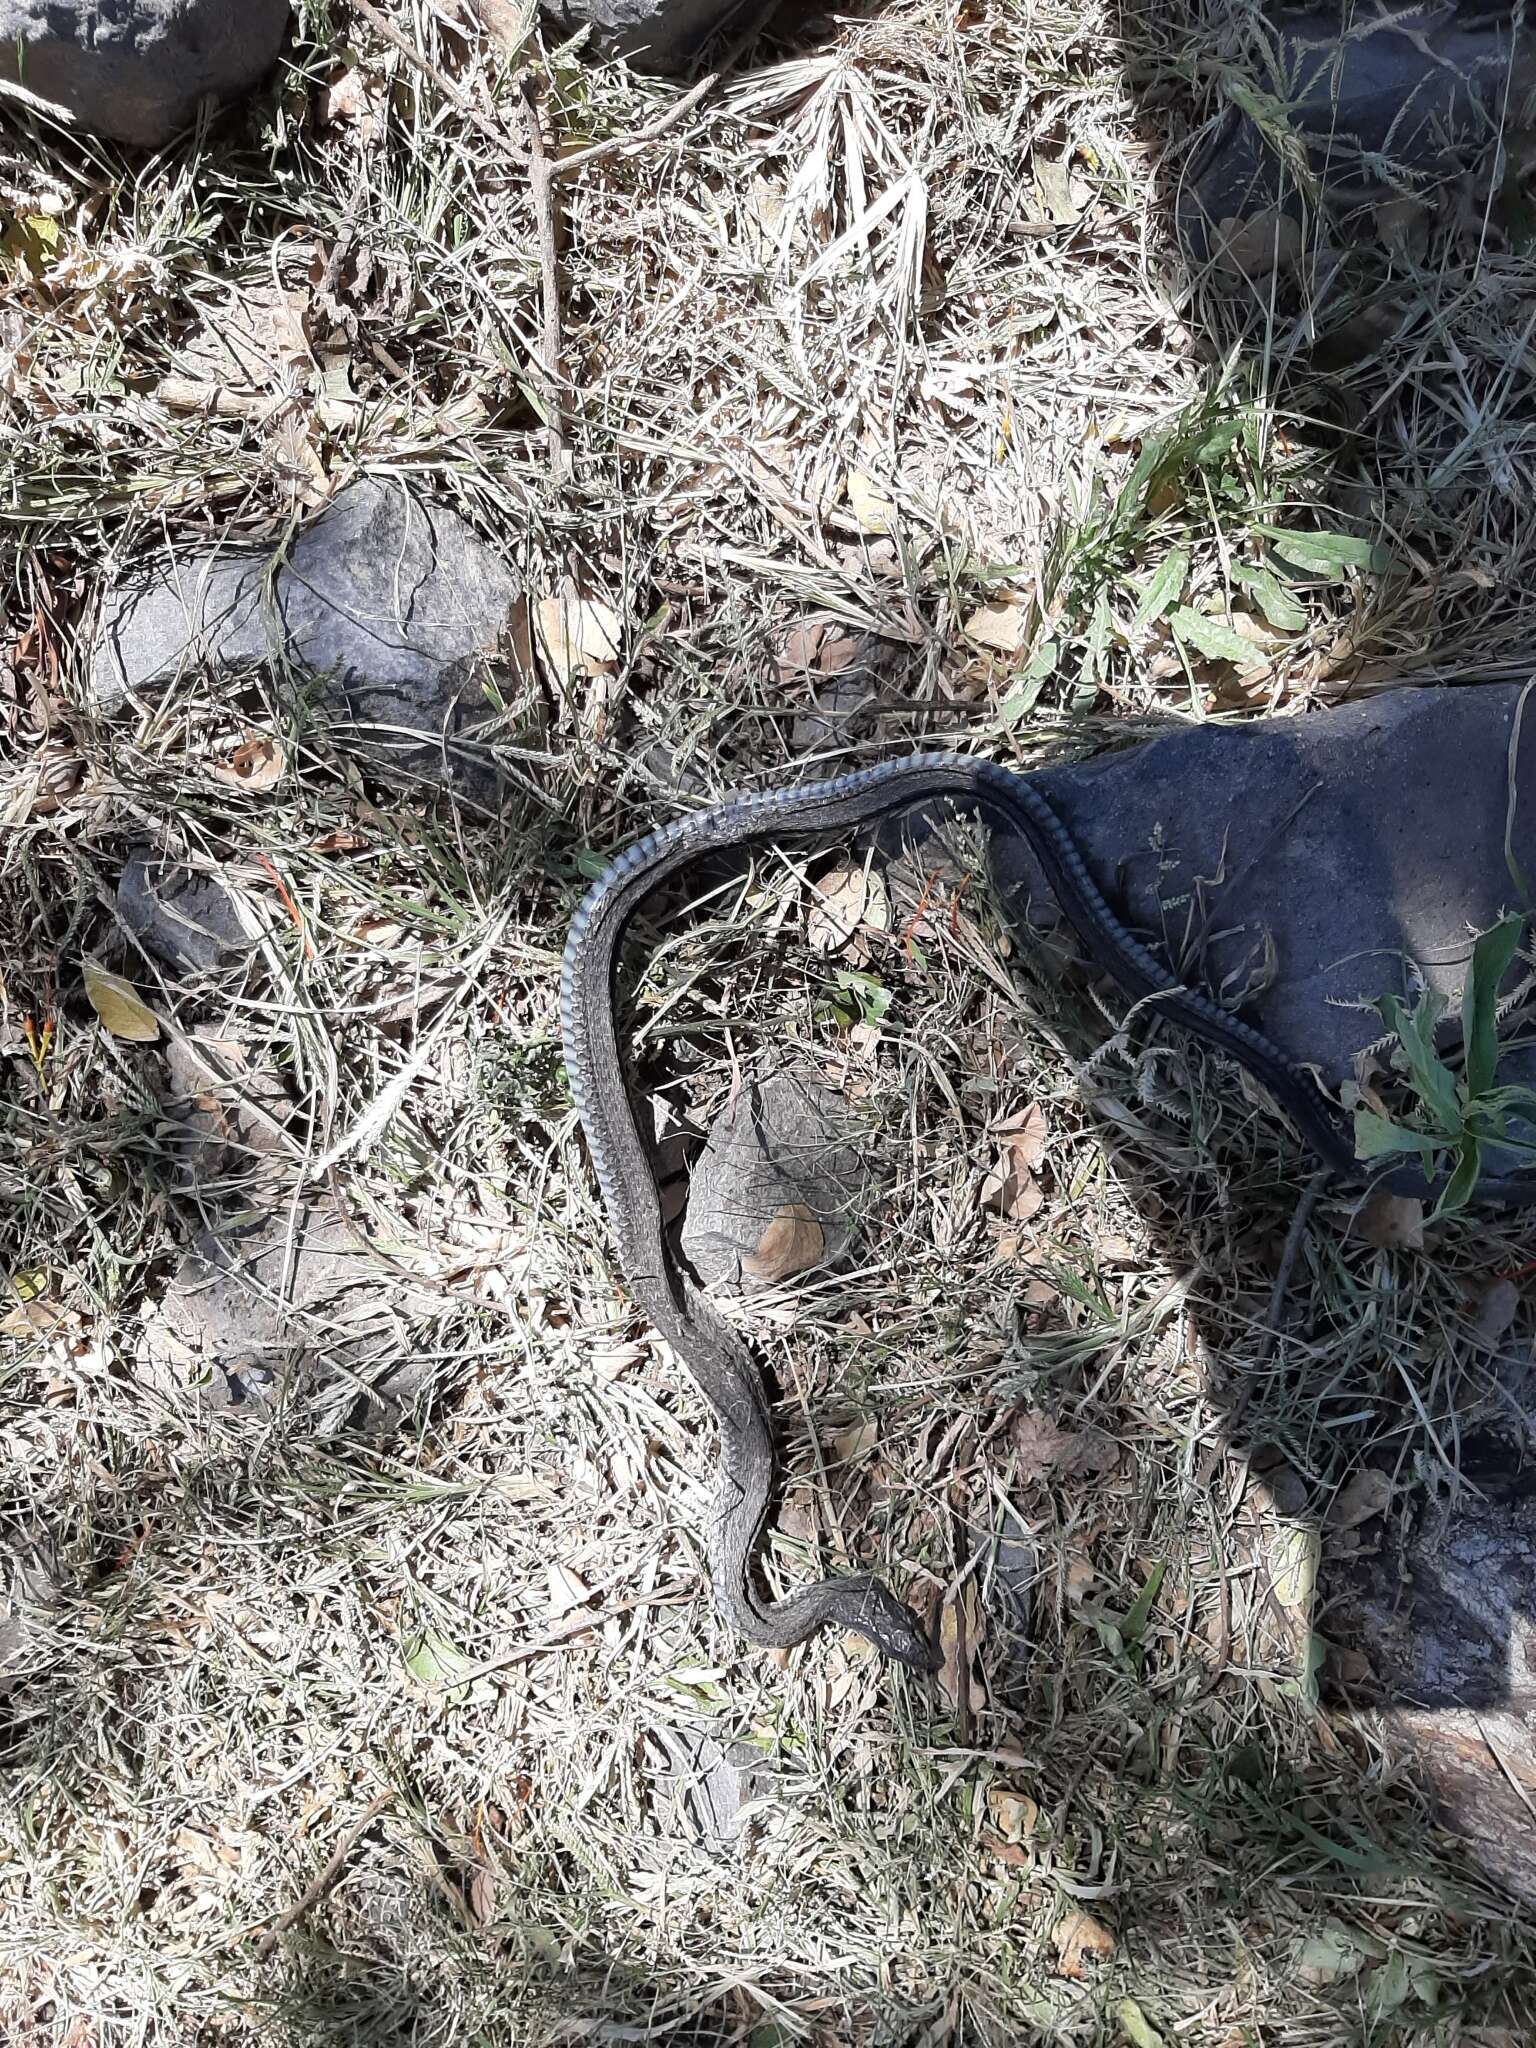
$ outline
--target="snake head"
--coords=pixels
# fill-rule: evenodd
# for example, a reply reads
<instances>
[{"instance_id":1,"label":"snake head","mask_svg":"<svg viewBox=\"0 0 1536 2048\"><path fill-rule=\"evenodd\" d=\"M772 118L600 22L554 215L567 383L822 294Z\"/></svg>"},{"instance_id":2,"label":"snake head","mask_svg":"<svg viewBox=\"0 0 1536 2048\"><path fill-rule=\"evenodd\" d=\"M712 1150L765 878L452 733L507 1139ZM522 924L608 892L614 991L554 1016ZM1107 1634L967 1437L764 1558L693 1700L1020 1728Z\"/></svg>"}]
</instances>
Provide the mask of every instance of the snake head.
<instances>
[{"instance_id":1,"label":"snake head","mask_svg":"<svg viewBox=\"0 0 1536 2048\"><path fill-rule=\"evenodd\" d=\"M923 1673L938 1670L940 1659L928 1632L914 1611L901 1602L879 1580L870 1580L864 1590L857 1618L850 1618L849 1625L868 1640L888 1658Z\"/></svg>"}]
</instances>

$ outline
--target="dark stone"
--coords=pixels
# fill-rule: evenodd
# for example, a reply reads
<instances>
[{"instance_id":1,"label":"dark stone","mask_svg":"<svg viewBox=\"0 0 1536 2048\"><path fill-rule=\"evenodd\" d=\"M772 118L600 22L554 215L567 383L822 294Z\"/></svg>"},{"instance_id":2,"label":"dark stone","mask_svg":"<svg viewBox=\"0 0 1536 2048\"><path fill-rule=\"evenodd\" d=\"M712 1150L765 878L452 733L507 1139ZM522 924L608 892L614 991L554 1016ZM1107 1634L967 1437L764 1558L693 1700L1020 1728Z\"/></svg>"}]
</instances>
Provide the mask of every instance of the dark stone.
<instances>
[{"instance_id":1,"label":"dark stone","mask_svg":"<svg viewBox=\"0 0 1536 2048\"><path fill-rule=\"evenodd\" d=\"M1324 205L1334 212L1406 188L1402 177L1444 178L1496 142L1531 70L1531 46L1516 34L1514 9L1471 9L1447 0L1381 9L1275 8L1246 45L1246 70L1257 93L1270 100L1303 154ZM1234 103L1194 156L1181 182L1180 215L1186 241L1204 253L1218 224L1278 205L1294 215L1301 211L1297 177L1252 114Z\"/></svg>"},{"instance_id":2,"label":"dark stone","mask_svg":"<svg viewBox=\"0 0 1536 2048\"><path fill-rule=\"evenodd\" d=\"M143 148L159 148L193 121L203 100L225 101L251 88L272 68L286 34L289 0L72 0L0 0L0 78L69 113L83 129Z\"/></svg>"},{"instance_id":3,"label":"dark stone","mask_svg":"<svg viewBox=\"0 0 1536 2048\"><path fill-rule=\"evenodd\" d=\"M526 626L519 584L505 564L455 512L383 479L368 479L344 491L296 538L285 562L244 551L199 551L137 573L105 599L87 684L94 707L110 715L136 699L156 695L194 667L226 672L270 670L291 695L315 691L326 717L387 765L474 785L487 781L490 766L474 732L490 715L482 684L487 673L505 673L504 658L526 664Z\"/></svg>"},{"instance_id":4,"label":"dark stone","mask_svg":"<svg viewBox=\"0 0 1536 2048\"><path fill-rule=\"evenodd\" d=\"M1333 1086L1353 1076L1356 1053L1381 1038L1385 1027L1371 1001L1387 993L1412 998L1414 973L1456 1003L1475 934L1522 900L1505 858L1505 821L1511 773L1523 800L1516 808L1513 850L1525 873L1536 873L1536 718L1525 719L1516 759L1511 753L1520 684L1397 690L1302 719L1262 719L1238 728L1206 723L1136 748L1033 777L1073 830L1105 894L1186 976L1221 994L1251 990L1243 1012ZM1050 898L1033 858L1019 841L1000 837L993 843L993 866L1015 909L1038 921ZM1500 1070L1504 1078L1536 1080L1533 1052L1511 1050Z\"/></svg>"},{"instance_id":5,"label":"dark stone","mask_svg":"<svg viewBox=\"0 0 1536 2048\"><path fill-rule=\"evenodd\" d=\"M127 927L153 955L174 969L206 972L220 968L240 956L253 942L236 901L216 876L199 875L156 854L140 854L130 859L122 871L116 893L117 909Z\"/></svg>"},{"instance_id":6,"label":"dark stone","mask_svg":"<svg viewBox=\"0 0 1536 2048\"><path fill-rule=\"evenodd\" d=\"M627 58L638 69L668 75L686 70L708 41L729 29L744 13L742 0L652 0L559 0L559 4L545 6L545 12L561 33L569 36L586 25L593 30L586 46L594 56Z\"/></svg>"}]
</instances>

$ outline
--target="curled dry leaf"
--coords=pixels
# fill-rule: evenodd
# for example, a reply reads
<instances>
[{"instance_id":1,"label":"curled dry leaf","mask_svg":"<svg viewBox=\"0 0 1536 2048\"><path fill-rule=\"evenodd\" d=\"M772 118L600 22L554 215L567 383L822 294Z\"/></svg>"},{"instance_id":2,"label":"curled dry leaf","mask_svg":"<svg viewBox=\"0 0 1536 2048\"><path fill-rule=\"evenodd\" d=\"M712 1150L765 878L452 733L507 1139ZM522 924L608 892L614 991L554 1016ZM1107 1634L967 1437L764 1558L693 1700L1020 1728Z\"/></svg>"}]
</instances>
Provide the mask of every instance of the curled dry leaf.
<instances>
[{"instance_id":1,"label":"curled dry leaf","mask_svg":"<svg viewBox=\"0 0 1536 2048\"><path fill-rule=\"evenodd\" d=\"M285 751L279 741L266 735L250 734L226 763L210 764L209 773L218 780L256 793L272 789L282 778L286 765Z\"/></svg>"},{"instance_id":2,"label":"curled dry leaf","mask_svg":"<svg viewBox=\"0 0 1536 2048\"><path fill-rule=\"evenodd\" d=\"M86 995L101 1024L114 1038L132 1042L150 1042L160 1037L160 1026L154 1014L126 979L106 969L88 956L83 963L83 978Z\"/></svg>"},{"instance_id":3,"label":"curled dry leaf","mask_svg":"<svg viewBox=\"0 0 1536 2048\"><path fill-rule=\"evenodd\" d=\"M1119 1451L1113 1440L1097 1429L1068 1431L1038 1411L1026 1410L1013 1417L1008 1428L1009 1439L1025 1474L1053 1472L1064 1478L1079 1477L1110 1470L1118 1463Z\"/></svg>"},{"instance_id":4,"label":"curled dry leaf","mask_svg":"<svg viewBox=\"0 0 1536 2048\"><path fill-rule=\"evenodd\" d=\"M862 868L836 868L816 884L816 898L807 920L807 938L812 952L823 956L839 952L849 945L861 927L882 932L890 930L891 912L889 892L882 876Z\"/></svg>"},{"instance_id":5,"label":"curled dry leaf","mask_svg":"<svg viewBox=\"0 0 1536 2048\"><path fill-rule=\"evenodd\" d=\"M1115 1954L1116 1939L1104 1925L1083 1909L1072 1909L1052 1929L1052 1942L1058 1953L1057 1973L1071 1979L1082 1979L1087 1973L1088 1961L1107 1959Z\"/></svg>"},{"instance_id":6,"label":"curled dry leaf","mask_svg":"<svg viewBox=\"0 0 1536 2048\"><path fill-rule=\"evenodd\" d=\"M990 1819L997 1832L1008 1842L1021 1842L1033 1833L1039 1819L1039 1806L1031 1797L1016 1791L995 1785L988 1789L987 1802Z\"/></svg>"},{"instance_id":7,"label":"curled dry leaf","mask_svg":"<svg viewBox=\"0 0 1536 2048\"><path fill-rule=\"evenodd\" d=\"M1041 1207L1044 1199L1035 1177L1035 1170L1043 1160L1047 1139L1047 1128L1043 1109L1033 1105L993 1129L1000 1146L996 1162L982 1183L980 1198L982 1205L996 1210L1013 1222L1027 1222Z\"/></svg>"},{"instance_id":8,"label":"curled dry leaf","mask_svg":"<svg viewBox=\"0 0 1536 2048\"><path fill-rule=\"evenodd\" d=\"M1352 1224L1352 1235L1378 1248L1420 1250L1424 1242L1424 1203L1418 1198L1397 1195L1380 1186L1370 1194L1355 1214Z\"/></svg>"},{"instance_id":9,"label":"curled dry leaf","mask_svg":"<svg viewBox=\"0 0 1536 2048\"><path fill-rule=\"evenodd\" d=\"M620 662L623 627L618 612L601 600L570 594L543 597L535 608L539 645L556 680L565 686L578 677L590 677L614 671Z\"/></svg>"},{"instance_id":10,"label":"curled dry leaf","mask_svg":"<svg viewBox=\"0 0 1536 2048\"><path fill-rule=\"evenodd\" d=\"M813 1266L822 1257L825 1241L823 1229L812 1212L803 1202L782 1206L769 1221L754 1251L741 1257L742 1270L750 1278L764 1284L780 1281Z\"/></svg>"}]
</instances>

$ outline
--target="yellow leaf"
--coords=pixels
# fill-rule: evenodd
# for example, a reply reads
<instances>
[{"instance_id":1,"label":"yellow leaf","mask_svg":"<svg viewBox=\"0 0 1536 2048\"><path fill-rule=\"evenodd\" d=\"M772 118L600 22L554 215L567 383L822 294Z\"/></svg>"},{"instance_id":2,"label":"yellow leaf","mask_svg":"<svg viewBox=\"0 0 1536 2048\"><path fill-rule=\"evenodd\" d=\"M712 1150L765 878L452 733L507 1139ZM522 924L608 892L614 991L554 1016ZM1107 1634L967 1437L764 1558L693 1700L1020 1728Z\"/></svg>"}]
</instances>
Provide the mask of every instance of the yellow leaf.
<instances>
[{"instance_id":1,"label":"yellow leaf","mask_svg":"<svg viewBox=\"0 0 1536 2048\"><path fill-rule=\"evenodd\" d=\"M862 470L856 469L849 472L846 486L848 499L856 523L865 534L884 535L895 532L897 509L891 497Z\"/></svg>"},{"instance_id":2,"label":"yellow leaf","mask_svg":"<svg viewBox=\"0 0 1536 2048\"><path fill-rule=\"evenodd\" d=\"M618 613L602 601L570 594L543 598L536 607L540 644L552 671L561 684L613 670L619 663L623 628Z\"/></svg>"},{"instance_id":3,"label":"yellow leaf","mask_svg":"<svg viewBox=\"0 0 1536 2048\"><path fill-rule=\"evenodd\" d=\"M962 628L965 637L975 645L1001 653L1015 653L1022 649L1028 637L1029 623L1027 606L1007 598L999 598L973 612L965 621Z\"/></svg>"},{"instance_id":4,"label":"yellow leaf","mask_svg":"<svg viewBox=\"0 0 1536 2048\"><path fill-rule=\"evenodd\" d=\"M83 963L83 976L86 995L103 1027L116 1039L134 1042L150 1042L160 1037L160 1026L155 1016L126 979L105 969L88 956Z\"/></svg>"},{"instance_id":5,"label":"yellow leaf","mask_svg":"<svg viewBox=\"0 0 1536 2048\"><path fill-rule=\"evenodd\" d=\"M768 1223L754 1252L741 1257L742 1272L760 1282L769 1283L783 1279L815 1264L824 1249L824 1233L815 1216L804 1203L793 1203L780 1208Z\"/></svg>"}]
</instances>

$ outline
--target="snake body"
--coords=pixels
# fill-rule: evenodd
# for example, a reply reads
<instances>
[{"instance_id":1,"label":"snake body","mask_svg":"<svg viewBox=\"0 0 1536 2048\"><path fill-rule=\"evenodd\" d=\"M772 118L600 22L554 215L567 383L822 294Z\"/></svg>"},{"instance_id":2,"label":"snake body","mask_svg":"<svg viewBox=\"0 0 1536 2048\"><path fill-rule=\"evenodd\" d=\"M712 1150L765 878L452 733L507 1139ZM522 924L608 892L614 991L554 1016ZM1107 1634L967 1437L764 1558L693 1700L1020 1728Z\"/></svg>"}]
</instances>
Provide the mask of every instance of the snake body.
<instances>
[{"instance_id":1,"label":"snake body","mask_svg":"<svg viewBox=\"0 0 1536 2048\"><path fill-rule=\"evenodd\" d=\"M664 881L705 854L766 840L839 834L921 805L956 802L1024 836L1088 956L1134 1002L1154 1001L1157 1014L1236 1059L1262 1084L1333 1173L1361 1178L1347 1121L1314 1080L1266 1035L1172 975L1118 918L1094 880L1072 835L1043 793L1027 779L995 765L956 754L913 756L790 790L745 793L662 827L624 850L592 885L573 919L563 959L560 1014L568 1076L610 1222L620 1265L637 1302L693 1375L717 1415L723 1476L711 1521L708 1552L717 1604L753 1644L787 1648L832 1623L862 1634L887 1656L921 1670L934 1667L933 1648L919 1619L875 1576L844 1574L771 1599L756 1584L753 1563L775 1483L773 1437L765 1386L752 1351L668 1250L658 1190L626 1083L615 1018L615 972L625 929L643 901ZM1535 1175L1524 1198L1536 1196Z\"/></svg>"}]
</instances>

